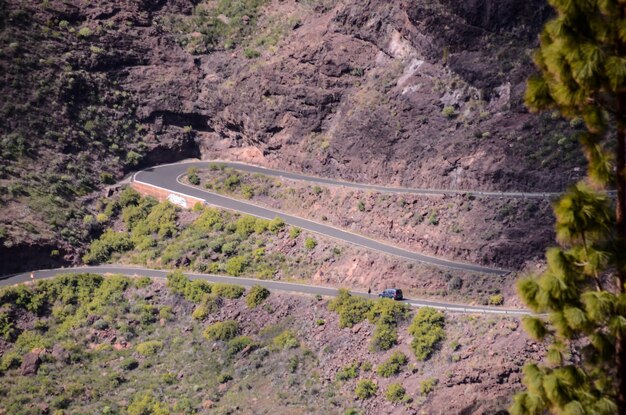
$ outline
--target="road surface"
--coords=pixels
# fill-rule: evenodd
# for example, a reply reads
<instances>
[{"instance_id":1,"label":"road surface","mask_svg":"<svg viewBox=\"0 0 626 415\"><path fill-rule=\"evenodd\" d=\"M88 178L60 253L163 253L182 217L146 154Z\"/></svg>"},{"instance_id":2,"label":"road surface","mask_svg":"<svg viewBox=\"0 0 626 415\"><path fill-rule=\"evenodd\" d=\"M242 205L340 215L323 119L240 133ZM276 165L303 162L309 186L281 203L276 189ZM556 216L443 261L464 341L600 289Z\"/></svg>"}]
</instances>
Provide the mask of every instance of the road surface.
<instances>
[{"instance_id":1,"label":"road surface","mask_svg":"<svg viewBox=\"0 0 626 415\"><path fill-rule=\"evenodd\" d=\"M178 193L204 200L207 204L270 220L279 217L289 224L313 232L340 240L344 242L410 260L452 269L496 275L507 275L510 271L501 269L439 258L407 250L325 224L287 214L283 212L263 207L250 202L242 201L183 183L180 179L190 167L205 168L212 162L198 161L196 162L187 162L164 165L149 168L134 174L133 181L160 188L174 194ZM315 183L347 185L343 182L305 176L236 163L227 164L237 168L244 168L248 171L266 174L270 172L276 175L302 180L301 177L307 177L308 181ZM366 186L353 183L349 186ZM378 187L362 187L376 190ZM391 192L395 188L387 188L386 191ZM410 192L411 188L402 191Z\"/></svg>"},{"instance_id":2,"label":"road surface","mask_svg":"<svg viewBox=\"0 0 626 415\"><path fill-rule=\"evenodd\" d=\"M183 273L192 279L200 279L212 282L218 282L242 285L248 287L255 285L261 285L272 291L279 291L312 295L337 296L338 290L334 288L285 282L246 278L184 272ZM170 270L158 270L120 265L103 265L101 266L90 266L34 271L35 280L50 278L61 274L76 273L119 274L131 276L135 275L156 278L165 278ZM471 306L437 301L406 299L405 302L415 307L431 307L452 312L490 314L518 316L530 314L527 310L508 309L479 306ZM0 286L6 286L24 282L31 281L30 272L4 277L0 277ZM367 292L355 291L350 292L363 297L368 297ZM376 298L376 293L372 293L372 298Z\"/></svg>"}]
</instances>

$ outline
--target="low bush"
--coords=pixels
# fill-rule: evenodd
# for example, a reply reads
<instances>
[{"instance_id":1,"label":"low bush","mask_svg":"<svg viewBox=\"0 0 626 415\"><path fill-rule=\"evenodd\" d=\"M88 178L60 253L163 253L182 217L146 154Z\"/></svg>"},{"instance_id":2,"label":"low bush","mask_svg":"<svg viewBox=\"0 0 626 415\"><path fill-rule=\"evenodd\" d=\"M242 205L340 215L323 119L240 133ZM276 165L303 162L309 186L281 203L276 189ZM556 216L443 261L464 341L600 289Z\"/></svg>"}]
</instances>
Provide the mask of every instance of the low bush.
<instances>
[{"instance_id":1,"label":"low bush","mask_svg":"<svg viewBox=\"0 0 626 415\"><path fill-rule=\"evenodd\" d=\"M100 263L108 261L113 253L126 251L132 249L133 245L127 234L113 231L109 229L90 245L88 252L83 258L83 261L89 264Z\"/></svg>"},{"instance_id":2,"label":"low bush","mask_svg":"<svg viewBox=\"0 0 626 415\"><path fill-rule=\"evenodd\" d=\"M274 346L280 349L290 349L299 347L299 342L295 334L290 330L285 330L274 338L273 342Z\"/></svg>"},{"instance_id":3,"label":"low bush","mask_svg":"<svg viewBox=\"0 0 626 415\"><path fill-rule=\"evenodd\" d=\"M339 324L341 328L350 327L364 320L367 316L372 307L373 303L372 301L360 297L354 296L346 289L339 289L338 296L329 302L328 309L338 313L340 318Z\"/></svg>"},{"instance_id":4,"label":"low bush","mask_svg":"<svg viewBox=\"0 0 626 415\"><path fill-rule=\"evenodd\" d=\"M127 407L127 415L169 415L170 411L168 405L162 402L154 396L152 392L141 392L134 395L132 403Z\"/></svg>"},{"instance_id":5,"label":"low bush","mask_svg":"<svg viewBox=\"0 0 626 415\"><path fill-rule=\"evenodd\" d=\"M140 288L145 288L151 285L152 283L152 279L148 277L139 277L134 280L135 287Z\"/></svg>"},{"instance_id":6,"label":"low bush","mask_svg":"<svg viewBox=\"0 0 626 415\"><path fill-rule=\"evenodd\" d=\"M137 352L142 355L147 357L154 355L163 348L163 344L161 341L151 340L153 341L148 341L138 344L136 347Z\"/></svg>"},{"instance_id":7,"label":"low bush","mask_svg":"<svg viewBox=\"0 0 626 415\"><path fill-rule=\"evenodd\" d=\"M378 366L377 371L377 375L387 378L400 373L401 368L407 364L408 360L407 356L400 352L396 352L391 355L389 359Z\"/></svg>"},{"instance_id":8,"label":"low bush","mask_svg":"<svg viewBox=\"0 0 626 415\"><path fill-rule=\"evenodd\" d=\"M214 313L218 311L222 304L222 300L218 295L214 294L205 294L202 299L200 303L195 308L192 314L192 318L199 320L204 320L210 314Z\"/></svg>"},{"instance_id":9,"label":"low bush","mask_svg":"<svg viewBox=\"0 0 626 415\"><path fill-rule=\"evenodd\" d=\"M363 399L368 399L372 397L377 393L378 387L373 381L368 379L363 380L359 381L355 389L355 393L358 399L365 400Z\"/></svg>"},{"instance_id":10,"label":"low bush","mask_svg":"<svg viewBox=\"0 0 626 415\"><path fill-rule=\"evenodd\" d=\"M201 180L198 174L198 168L192 167L190 167L187 171L187 177L190 184L195 185L200 185L201 181Z\"/></svg>"},{"instance_id":11,"label":"low bush","mask_svg":"<svg viewBox=\"0 0 626 415\"><path fill-rule=\"evenodd\" d=\"M244 256L240 255L228 259L225 264L225 269L228 274L234 276L240 276L244 271L248 265L248 259Z\"/></svg>"},{"instance_id":12,"label":"low bush","mask_svg":"<svg viewBox=\"0 0 626 415\"><path fill-rule=\"evenodd\" d=\"M236 299L241 297L245 293L245 288L241 286L232 284L218 283L212 284L212 293L224 298L231 299Z\"/></svg>"},{"instance_id":13,"label":"low bush","mask_svg":"<svg viewBox=\"0 0 626 415\"><path fill-rule=\"evenodd\" d=\"M498 306L503 304L504 303L504 299L502 295L501 294L497 294L492 296L490 296L488 301L489 305L491 305Z\"/></svg>"},{"instance_id":14,"label":"low bush","mask_svg":"<svg viewBox=\"0 0 626 415\"><path fill-rule=\"evenodd\" d=\"M255 308L259 306L263 301L269 297L270 291L266 288L259 285L254 285L249 291L246 296L246 302L249 308Z\"/></svg>"},{"instance_id":15,"label":"low bush","mask_svg":"<svg viewBox=\"0 0 626 415\"><path fill-rule=\"evenodd\" d=\"M317 246L317 242L314 238L310 237L309 237L305 239L305 241L304 245L307 250L312 250Z\"/></svg>"},{"instance_id":16,"label":"low bush","mask_svg":"<svg viewBox=\"0 0 626 415\"><path fill-rule=\"evenodd\" d=\"M357 362L352 363L352 364L342 368L336 373L336 379L340 381L345 381L351 379L353 379L357 377L359 373L359 363Z\"/></svg>"},{"instance_id":17,"label":"low bush","mask_svg":"<svg viewBox=\"0 0 626 415\"><path fill-rule=\"evenodd\" d=\"M452 106L445 106L442 110L441 114L447 118L450 118L454 117L455 113L455 108Z\"/></svg>"},{"instance_id":18,"label":"low bush","mask_svg":"<svg viewBox=\"0 0 626 415\"><path fill-rule=\"evenodd\" d=\"M228 342L227 349L227 353L229 356L233 356L237 354L247 347L254 343L253 339L247 336L239 336L232 339Z\"/></svg>"},{"instance_id":19,"label":"low bush","mask_svg":"<svg viewBox=\"0 0 626 415\"><path fill-rule=\"evenodd\" d=\"M238 334L239 328L237 321L233 320L227 320L222 322L217 322L209 326L204 330L203 335L206 339L212 340L227 341L232 339Z\"/></svg>"},{"instance_id":20,"label":"low bush","mask_svg":"<svg viewBox=\"0 0 626 415\"><path fill-rule=\"evenodd\" d=\"M370 345L370 349L373 351L383 351L391 349L398 341L397 328L393 325L380 323L376 325L372 339Z\"/></svg>"},{"instance_id":21,"label":"low bush","mask_svg":"<svg viewBox=\"0 0 626 415\"><path fill-rule=\"evenodd\" d=\"M253 198L254 196L254 187L250 185L244 184L241 188L241 193L243 198L248 200Z\"/></svg>"},{"instance_id":22,"label":"low bush","mask_svg":"<svg viewBox=\"0 0 626 415\"><path fill-rule=\"evenodd\" d=\"M388 387L385 393L387 400L393 403L398 403L404 400L406 395L406 390L401 384L397 383L391 383Z\"/></svg>"},{"instance_id":23,"label":"low bush","mask_svg":"<svg viewBox=\"0 0 626 415\"><path fill-rule=\"evenodd\" d=\"M444 314L430 307L423 307L418 312L408 330L409 334L414 335L411 346L418 360L427 360L434 352L437 346L445 337L445 318Z\"/></svg>"},{"instance_id":24,"label":"low bush","mask_svg":"<svg viewBox=\"0 0 626 415\"><path fill-rule=\"evenodd\" d=\"M429 378L421 382L420 389L420 391L422 395L426 395L430 393L435 387L438 383L438 380L433 378Z\"/></svg>"},{"instance_id":25,"label":"low bush","mask_svg":"<svg viewBox=\"0 0 626 415\"><path fill-rule=\"evenodd\" d=\"M296 239L301 233L301 229L297 227L293 227L292 225L289 230L289 235L291 239Z\"/></svg>"},{"instance_id":26,"label":"low bush","mask_svg":"<svg viewBox=\"0 0 626 415\"><path fill-rule=\"evenodd\" d=\"M3 372L20 367L22 362L22 358L20 354L16 352L11 351L3 354L3 355L0 361L0 372Z\"/></svg>"},{"instance_id":27,"label":"low bush","mask_svg":"<svg viewBox=\"0 0 626 415\"><path fill-rule=\"evenodd\" d=\"M0 312L0 337L6 341L13 341L17 333L13 320L10 317L8 313L4 312Z\"/></svg>"},{"instance_id":28,"label":"low bush","mask_svg":"<svg viewBox=\"0 0 626 415\"><path fill-rule=\"evenodd\" d=\"M275 234L277 233L284 228L285 224L284 220L279 217L277 217L272 220L269 223L268 227L269 231Z\"/></svg>"},{"instance_id":29,"label":"low bush","mask_svg":"<svg viewBox=\"0 0 626 415\"><path fill-rule=\"evenodd\" d=\"M131 357L125 359L121 362L120 366L123 370L128 371L136 369L139 365L137 360Z\"/></svg>"}]
</instances>

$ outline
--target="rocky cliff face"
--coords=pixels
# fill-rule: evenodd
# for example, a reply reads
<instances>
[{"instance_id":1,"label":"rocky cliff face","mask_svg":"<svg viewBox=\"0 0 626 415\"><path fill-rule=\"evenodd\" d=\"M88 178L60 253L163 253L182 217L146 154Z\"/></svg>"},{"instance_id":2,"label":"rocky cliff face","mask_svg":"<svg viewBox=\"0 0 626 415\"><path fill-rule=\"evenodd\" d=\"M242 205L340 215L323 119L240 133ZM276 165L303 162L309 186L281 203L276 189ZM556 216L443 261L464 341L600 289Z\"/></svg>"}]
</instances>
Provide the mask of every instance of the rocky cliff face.
<instances>
[{"instance_id":1,"label":"rocky cliff face","mask_svg":"<svg viewBox=\"0 0 626 415\"><path fill-rule=\"evenodd\" d=\"M576 129L562 120L528 115L522 104L524 81L532 69L529 55L537 33L550 12L543 0L525 2L482 0L463 2L449 0L429 1L279 1L245 0L234 6L229 2L157 1L27 1L8 0L0 6L0 65L2 76L2 106L0 188L3 215L0 230L4 253L30 245L59 247L58 258L77 252L90 233L81 208L96 191L136 167L196 156L240 159L282 168L356 180L398 185L464 189L559 190L577 176L580 162L569 135Z\"/></svg>"}]
</instances>

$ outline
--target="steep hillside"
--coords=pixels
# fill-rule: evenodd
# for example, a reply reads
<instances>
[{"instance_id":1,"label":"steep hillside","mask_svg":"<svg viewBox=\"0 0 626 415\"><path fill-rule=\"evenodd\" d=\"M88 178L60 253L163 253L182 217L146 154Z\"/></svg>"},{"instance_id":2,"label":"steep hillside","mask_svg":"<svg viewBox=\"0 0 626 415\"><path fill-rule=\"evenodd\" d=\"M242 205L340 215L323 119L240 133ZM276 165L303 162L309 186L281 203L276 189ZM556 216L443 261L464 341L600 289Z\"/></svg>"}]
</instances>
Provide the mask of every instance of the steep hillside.
<instances>
[{"instance_id":1,"label":"steep hillside","mask_svg":"<svg viewBox=\"0 0 626 415\"><path fill-rule=\"evenodd\" d=\"M520 368L526 358L539 358L543 352L521 332L516 319L478 316L444 315L432 309L411 310L392 300L371 301L355 298L346 293L337 299L279 294L264 290L189 280L177 273L163 280L82 274L61 276L53 280L0 290L0 414L160 414L392 414L434 414L469 413L494 414L507 407L513 392L520 387Z\"/></svg>"},{"instance_id":2,"label":"steep hillside","mask_svg":"<svg viewBox=\"0 0 626 415\"><path fill-rule=\"evenodd\" d=\"M92 236L83 224L84 208L95 192L137 167L194 156L234 158L300 171L371 182L459 189L560 190L577 175L580 161L576 156L561 157L572 145L571 133L577 129L556 118L530 116L521 105L524 81L530 71L529 56L537 31L549 12L543 0L526 2L479 0L468 2L436 1L358 2L320 0L294 1L157 1L153 2L5 0L0 6L0 93L9 98L0 103L3 122L0 126L0 200L2 204L0 261L44 266L78 260L84 243Z\"/></svg>"}]
</instances>

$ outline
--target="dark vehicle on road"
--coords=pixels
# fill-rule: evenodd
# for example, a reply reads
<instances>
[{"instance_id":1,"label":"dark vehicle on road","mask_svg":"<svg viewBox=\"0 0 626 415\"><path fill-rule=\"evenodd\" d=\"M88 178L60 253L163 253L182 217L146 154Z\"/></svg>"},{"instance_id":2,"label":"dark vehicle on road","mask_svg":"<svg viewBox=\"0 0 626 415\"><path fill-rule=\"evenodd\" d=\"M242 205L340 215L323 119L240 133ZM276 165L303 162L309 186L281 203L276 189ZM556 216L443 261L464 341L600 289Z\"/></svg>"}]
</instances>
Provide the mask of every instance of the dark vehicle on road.
<instances>
[{"instance_id":1,"label":"dark vehicle on road","mask_svg":"<svg viewBox=\"0 0 626 415\"><path fill-rule=\"evenodd\" d=\"M388 298L396 300L403 300L403 296L402 291L401 289L386 289L377 295L381 298Z\"/></svg>"}]
</instances>

